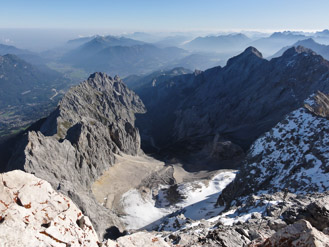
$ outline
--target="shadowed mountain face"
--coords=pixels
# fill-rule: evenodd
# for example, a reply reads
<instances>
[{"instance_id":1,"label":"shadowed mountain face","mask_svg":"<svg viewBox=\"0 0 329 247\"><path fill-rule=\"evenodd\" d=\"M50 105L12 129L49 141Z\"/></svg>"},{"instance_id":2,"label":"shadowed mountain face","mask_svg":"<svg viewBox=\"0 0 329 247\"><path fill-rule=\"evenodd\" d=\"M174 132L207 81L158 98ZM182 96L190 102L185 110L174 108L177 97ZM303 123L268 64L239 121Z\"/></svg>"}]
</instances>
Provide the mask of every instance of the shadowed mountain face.
<instances>
[{"instance_id":1,"label":"shadowed mountain face","mask_svg":"<svg viewBox=\"0 0 329 247\"><path fill-rule=\"evenodd\" d=\"M193 72L189 70L182 67L178 67L180 68L175 68L171 70L165 71L164 70L156 71L146 76L139 76L135 75L129 76L124 79L124 83L130 88L134 90L138 90L139 88L148 87L152 86L153 87L160 83L160 84L166 81L170 78L180 75L189 74Z\"/></svg>"},{"instance_id":2,"label":"shadowed mountain face","mask_svg":"<svg viewBox=\"0 0 329 247\"><path fill-rule=\"evenodd\" d=\"M146 85L136 90L145 104L148 111L145 115L138 117L137 126L140 128L145 147L150 147L149 151L156 149L187 150L201 150L213 145L218 139L231 141L246 150L259 136L283 119L284 115L303 105L303 101L312 93L320 90L325 92L329 90L329 63L320 56L308 49L302 47L292 48L288 50L280 57L270 61L263 59L259 51L254 48L250 47L241 54L230 59L225 67L216 67L202 72L169 78L156 85Z\"/></svg>"}]
</instances>

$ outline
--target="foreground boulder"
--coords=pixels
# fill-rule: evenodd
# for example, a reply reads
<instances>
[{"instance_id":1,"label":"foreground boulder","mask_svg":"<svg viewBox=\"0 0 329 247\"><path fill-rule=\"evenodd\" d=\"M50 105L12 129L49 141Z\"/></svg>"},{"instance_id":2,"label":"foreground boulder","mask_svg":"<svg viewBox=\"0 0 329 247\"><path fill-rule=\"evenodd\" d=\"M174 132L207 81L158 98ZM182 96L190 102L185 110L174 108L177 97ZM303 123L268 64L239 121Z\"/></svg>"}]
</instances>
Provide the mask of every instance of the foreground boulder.
<instances>
[{"instance_id":1,"label":"foreground boulder","mask_svg":"<svg viewBox=\"0 0 329 247\"><path fill-rule=\"evenodd\" d=\"M314 247L329 247L329 236L319 231L313 227L309 222L304 220L301 220L280 230L264 241L256 241L248 246L276 247L284 247L288 246L295 247L301 246Z\"/></svg>"},{"instance_id":2,"label":"foreground boulder","mask_svg":"<svg viewBox=\"0 0 329 247\"><path fill-rule=\"evenodd\" d=\"M19 246L72 246L98 247L98 237L88 217L84 216L77 206L67 197L55 191L49 183L23 171L16 170L8 173L1 174L0 191L0 234L1 244L12 247Z\"/></svg>"}]
</instances>

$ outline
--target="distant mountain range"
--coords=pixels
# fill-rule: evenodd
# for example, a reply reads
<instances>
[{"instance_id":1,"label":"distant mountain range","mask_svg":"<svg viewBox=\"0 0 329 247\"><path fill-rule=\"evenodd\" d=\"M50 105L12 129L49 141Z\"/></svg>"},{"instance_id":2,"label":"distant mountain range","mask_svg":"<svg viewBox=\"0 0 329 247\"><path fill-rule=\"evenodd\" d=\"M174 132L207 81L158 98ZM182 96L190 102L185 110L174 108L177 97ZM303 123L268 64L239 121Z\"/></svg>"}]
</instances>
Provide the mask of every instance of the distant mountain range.
<instances>
[{"instance_id":1,"label":"distant mountain range","mask_svg":"<svg viewBox=\"0 0 329 247\"><path fill-rule=\"evenodd\" d=\"M324 31L312 33L287 31L274 33L265 38L264 35L248 36L242 33L238 33L193 37L192 34L172 34L167 37L155 34L141 33L127 34L121 37L112 35L102 36L97 35L70 40L65 44L57 48L39 53L35 53L17 48L12 46L0 45L0 54L4 55L8 53L16 55L30 63L44 68L46 64L64 74L78 74L80 79L83 74L98 71L103 71L113 74L120 74L122 77L134 74L145 74L160 70L169 70L176 67L184 67L192 70L197 69L204 70L217 65L224 66L229 58L240 53L248 46L253 46L262 52L265 57L271 56L276 52L284 47L290 46L300 40L312 38L317 42L325 44L329 44L329 30L322 30Z\"/></svg>"},{"instance_id":2,"label":"distant mountain range","mask_svg":"<svg viewBox=\"0 0 329 247\"><path fill-rule=\"evenodd\" d=\"M105 42L100 42L92 40L86 44L70 52L63 57L61 61L84 69L89 72L98 71L105 71L114 74L120 74L124 76L136 73L139 74L149 72L151 71L167 65L177 59L183 58L188 53L180 48L171 47L173 48L161 48L148 44L137 45L115 46L109 45Z\"/></svg>"},{"instance_id":3,"label":"distant mountain range","mask_svg":"<svg viewBox=\"0 0 329 247\"><path fill-rule=\"evenodd\" d=\"M145 74L160 69L165 69L182 66L192 69L205 69L215 65L220 61L219 56L215 56L214 54L207 54L203 53L193 54L183 49L176 47L167 47L161 48L155 45L127 38L121 37L106 36L106 37L97 36L91 40L72 50L67 53L61 58L61 62L69 64L76 67L82 68L88 72L101 71L105 71L112 74L119 74L123 76L127 76L133 74Z\"/></svg>"},{"instance_id":4,"label":"distant mountain range","mask_svg":"<svg viewBox=\"0 0 329 247\"><path fill-rule=\"evenodd\" d=\"M240 33L238 34L234 34L214 36L200 37L198 37L189 42L184 45L184 48L191 50L198 51L209 51L227 53L234 52L238 50L245 49L245 47L252 41L245 35Z\"/></svg>"},{"instance_id":5,"label":"distant mountain range","mask_svg":"<svg viewBox=\"0 0 329 247\"><path fill-rule=\"evenodd\" d=\"M227 53L231 56L243 51L247 46L252 46L256 48L262 52L265 57L269 56L273 54L283 47L291 46L298 41L310 38L312 38L317 41L325 44L329 44L329 30L322 30L324 31L313 33L296 32L288 31L280 32L276 32L272 34L267 37L252 39L241 33L225 35L214 36L198 37L187 43L182 46L188 50L201 51L208 51L222 53Z\"/></svg>"},{"instance_id":6,"label":"distant mountain range","mask_svg":"<svg viewBox=\"0 0 329 247\"><path fill-rule=\"evenodd\" d=\"M27 50L19 49L14 46L8 45L0 44L0 55L12 54L16 55L21 54L30 54L33 53Z\"/></svg>"},{"instance_id":7,"label":"distant mountain range","mask_svg":"<svg viewBox=\"0 0 329 247\"><path fill-rule=\"evenodd\" d=\"M274 33L270 36L266 38L262 38L254 41L249 45L251 45L255 47L264 53L264 56L268 56L273 54L274 53L278 50L285 46L291 45L300 40L307 38L308 37L303 34L297 33L287 31L285 32L276 32Z\"/></svg>"}]
</instances>

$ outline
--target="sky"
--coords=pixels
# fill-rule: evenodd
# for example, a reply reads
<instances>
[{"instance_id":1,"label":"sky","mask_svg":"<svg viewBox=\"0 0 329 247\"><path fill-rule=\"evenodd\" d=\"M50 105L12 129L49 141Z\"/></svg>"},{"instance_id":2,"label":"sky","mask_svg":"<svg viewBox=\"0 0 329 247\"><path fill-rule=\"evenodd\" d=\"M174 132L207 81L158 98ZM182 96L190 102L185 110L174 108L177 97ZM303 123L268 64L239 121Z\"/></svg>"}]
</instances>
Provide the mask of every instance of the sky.
<instances>
[{"instance_id":1,"label":"sky","mask_svg":"<svg viewBox=\"0 0 329 247\"><path fill-rule=\"evenodd\" d=\"M234 30L317 30L328 28L329 22L329 0L323 0L0 0L0 28L46 28L69 29L104 29L119 32L144 31L189 31L202 30L206 31L217 30L229 31Z\"/></svg>"},{"instance_id":2,"label":"sky","mask_svg":"<svg viewBox=\"0 0 329 247\"><path fill-rule=\"evenodd\" d=\"M311 31L321 30L329 28L329 0L0 0L0 43L8 44L27 49L39 51L64 44L68 40L84 36L99 35L119 35L137 32L151 32L163 35L174 35L178 33L183 33L196 36L201 36L217 34L224 32L259 31L267 33L286 30Z\"/></svg>"}]
</instances>

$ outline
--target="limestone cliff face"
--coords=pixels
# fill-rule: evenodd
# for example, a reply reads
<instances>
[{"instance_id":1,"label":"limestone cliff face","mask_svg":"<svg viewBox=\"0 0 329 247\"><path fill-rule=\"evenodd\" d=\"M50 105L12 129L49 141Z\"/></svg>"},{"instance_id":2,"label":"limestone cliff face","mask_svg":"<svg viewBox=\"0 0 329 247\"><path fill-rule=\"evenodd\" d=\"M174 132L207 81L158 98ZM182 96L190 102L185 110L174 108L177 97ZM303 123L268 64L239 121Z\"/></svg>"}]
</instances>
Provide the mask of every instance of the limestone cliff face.
<instances>
[{"instance_id":1,"label":"limestone cliff face","mask_svg":"<svg viewBox=\"0 0 329 247\"><path fill-rule=\"evenodd\" d=\"M42 124L39 131L31 131L24 138L10 160L6 170L11 170L17 168L22 169L50 182L53 187L66 194L80 207L83 212L89 216L99 234L103 236L108 228L114 225L120 227L120 221L109 211L95 201L90 189L93 182L109 167L114 163L116 154L121 152L135 156L140 150L140 138L138 130L134 127L135 113L141 113L145 112L144 106L139 97L127 88L118 77L112 78L102 73L95 73L88 78L88 80L69 90L59 104L57 108Z\"/></svg>"}]
</instances>

